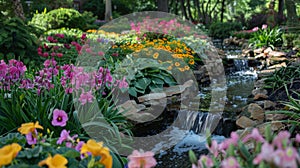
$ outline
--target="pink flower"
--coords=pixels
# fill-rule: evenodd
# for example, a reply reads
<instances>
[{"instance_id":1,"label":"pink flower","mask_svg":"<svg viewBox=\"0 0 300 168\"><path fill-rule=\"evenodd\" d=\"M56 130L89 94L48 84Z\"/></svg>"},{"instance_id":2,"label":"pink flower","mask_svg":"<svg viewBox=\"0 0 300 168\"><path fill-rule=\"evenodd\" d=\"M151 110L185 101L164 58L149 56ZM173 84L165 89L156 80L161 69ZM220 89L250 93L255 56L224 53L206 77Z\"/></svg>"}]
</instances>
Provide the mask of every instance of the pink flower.
<instances>
[{"instance_id":1,"label":"pink flower","mask_svg":"<svg viewBox=\"0 0 300 168\"><path fill-rule=\"evenodd\" d=\"M235 132L231 132L231 137L228 139L227 139L220 144L219 146L219 150L226 150L231 144L235 146L236 146L239 139L239 137L237 133Z\"/></svg>"},{"instance_id":2,"label":"pink flower","mask_svg":"<svg viewBox=\"0 0 300 168\"><path fill-rule=\"evenodd\" d=\"M84 32L81 37L82 40L86 39L87 36Z\"/></svg>"},{"instance_id":3,"label":"pink flower","mask_svg":"<svg viewBox=\"0 0 300 168\"><path fill-rule=\"evenodd\" d=\"M265 140L260 134L257 128L254 128L251 133L251 134L246 135L243 140L243 142L247 142L249 139L253 139L258 142L263 142L261 143L265 142Z\"/></svg>"},{"instance_id":4,"label":"pink flower","mask_svg":"<svg viewBox=\"0 0 300 168\"><path fill-rule=\"evenodd\" d=\"M104 52L100 51L98 53L99 56L103 56L104 54Z\"/></svg>"},{"instance_id":5,"label":"pink flower","mask_svg":"<svg viewBox=\"0 0 300 168\"><path fill-rule=\"evenodd\" d=\"M299 156L296 149L292 147L289 147L284 150L280 149L276 150L274 154L273 152L274 158L274 163L278 166L284 168L297 168L297 159L299 163Z\"/></svg>"},{"instance_id":6,"label":"pink flower","mask_svg":"<svg viewBox=\"0 0 300 168\"><path fill-rule=\"evenodd\" d=\"M298 143L300 143L300 134L296 134L295 142L296 141Z\"/></svg>"},{"instance_id":7,"label":"pink flower","mask_svg":"<svg viewBox=\"0 0 300 168\"><path fill-rule=\"evenodd\" d=\"M37 137L38 133L36 129L35 129L34 133L30 132L27 134L26 135L26 140L29 145L33 145L37 143Z\"/></svg>"},{"instance_id":8,"label":"pink flower","mask_svg":"<svg viewBox=\"0 0 300 168\"><path fill-rule=\"evenodd\" d=\"M273 160L272 155L274 152L274 147L270 144L267 142L266 142L262 145L261 149L261 153L259 153L253 161L254 164L258 164L262 161L264 160L268 162L271 162Z\"/></svg>"},{"instance_id":9,"label":"pink flower","mask_svg":"<svg viewBox=\"0 0 300 168\"><path fill-rule=\"evenodd\" d=\"M205 168L203 167L207 168L210 168L214 166L214 164L211 158L205 155L201 155L199 160L198 161L197 165L194 165L193 163L192 168Z\"/></svg>"},{"instance_id":10,"label":"pink flower","mask_svg":"<svg viewBox=\"0 0 300 168\"><path fill-rule=\"evenodd\" d=\"M66 112L62 110L55 109L53 112L53 116L52 123L53 126L59 126L63 127L66 126L66 122L68 121L68 116Z\"/></svg>"},{"instance_id":11,"label":"pink flower","mask_svg":"<svg viewBox=\"0 0 300 168\"><path fill-rule=\"evenodd\" d=\"M92 103L90 102L92 102L94 97L91 92L92 91L89 91L85 93L81 93L79 100L80 101L82 105L84 105L88 102Z\"/></svg>"},{"instance_id":12,"label":"pink flower","mask_svg":"<svg viewBox=\"0 0 300 168\"><path fill-rule=\"evenodd\" d=\"M288 145L290 141L289 142L290 134L288 131L282 131L280 132L279 132L277 136L273 139L273 145L274 145L281 149L284 147L282 146L283 144Z\"/></svg>"},{"instance_id":13,"label":"pink flower","mask_svg":"<svg viewBox=\"0 0 300 168\"><path fill-rule=\"evenodd\" d=\"M57 57L61 58L63 55L63 53L57 53Z\"/></svg>"},{"instance_id":14,"label":"pink flower","mask_svg":"<svg viewBox=\"0 0 300 168\"><path fill-rule=\"evenodd\" d=\"M262 29L267 29L268 26L265 24L263 24L262 27Z\"/></svg>"},{"instance_id":15,"label":"pink flower","mask_svg":"<svg viewBox=\"0 0 300 168\"><path fill-rule=\"evenodd\" d=\"M219 148L218 144L216 140L212 140L211 146L209 148L207 145L208 150L215 156L213 157L217 157L219 153L219 149L217 148Z\"/></svg>"},{"instance_id":16,"label":"pink flower","mask_svg":"<svg viewBox=\"0 0 300 168\"><path fill-rule=\"evenodd\" d=\"M150 168L154 167L157 163L154 157L154 153L149 151L147 152L140 152L136 150L134 150L131 155L128 156L129 161L128 164L128 168L139 168L141 167L146 168Z\"/></svg>"},{"instance_id":17,"label":"pink flower","mask_svg":"<svg viewBox=\"0 0 300 168\"><path fill-rule=\"evenodd\" d=\"M75 148L75 150L80 151L84 143L83 141L79 141Z\"/></svg>"},{"instance_id":18,"label":"pink flower","mask_svg":"<svg viewBox=\"0 0 300 168\"><path fill-rule=\"evenodd\" d=\"M252 30L252 32L255 32L259 30L259 28L258 27L254 27Z\"/></svg>"},{"instance_id":19,"label":"pink flower","mask_svg":"<svg viewBox=\"0 0 300 168\"><path fill-rule=\"evenodd\" d=\"M221 168L239 168L240 166L236 159L237 158L235 158L231 156L232 157L228 157L228 158L223 160L221 163Z\"/></svg>"}]
</instances>

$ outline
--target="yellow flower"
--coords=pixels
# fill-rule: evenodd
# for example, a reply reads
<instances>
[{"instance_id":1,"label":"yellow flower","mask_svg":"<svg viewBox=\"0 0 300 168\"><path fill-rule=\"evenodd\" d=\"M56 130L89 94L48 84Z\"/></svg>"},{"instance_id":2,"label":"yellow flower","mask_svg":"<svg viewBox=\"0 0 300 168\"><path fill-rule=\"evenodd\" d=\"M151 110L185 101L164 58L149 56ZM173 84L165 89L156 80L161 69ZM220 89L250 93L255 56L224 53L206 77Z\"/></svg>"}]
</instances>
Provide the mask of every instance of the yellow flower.
<instances>
[{"instance_id":1,"label":"yellow flower","mask_svg":"<svg viewBox=\"0 0 300 168\"><path fill-rule=\"evenodd\" d=\"M107 147L103 147L103 142L98 142L98 144L95 140L91 139L90 140L89 139L85 145L84 143L81 149L81 153L83 154L87 154L85 153L90 152L92 156L101 156L100 164L101 162L104 166L105 164L105 168L111 168L112 166L112 156L111 156L108 148Z\"/></svg>"},{"instance_id":2,"label":"yellow flower","mask_svg":"<svg viewBox=\"0 0 300 168\"><path fill-rule=\"evenodd\" d=\"M190 65L194 65L194 63L195 63L193 59L192 58L189 62Z\"/></svg>"},{"instance_id":3,"label":"yellow flower","mask_svg":"<svg viewBox=\"0 0 300 168\"><path fill-rule=\"evenodd\" d=\"M13 144L7 145L5 146L0 149L0 167L2 167L2 166L10 164L15 157L16 157L18 153L22 148L19 144L15 143L11 143Z\"/></svg>"},{"instance_id":4,"label":"yellow flower","mask_svg":"<svg viewBox=\"0 0 300 168\"><path fill-rule=\"evenodd\" d=\"M180 66L180 63L179 62L175 62L175 66L178 66L176 67Z\"/></svg>"},{"instance_id":5,"label":"yellow flower","mask_svg":"<svg viewBox=\"0 0 300 168\"><path fill-rule=\"evenodd\" d=\"M25 134L25 135L31 132L34 132L36 128L37 129L42 129L44 128L40 125L39 124L38 120L35 124L33 122L22 124L20 128L18 128L18 130L21 134Z\"/></svg>"},{"instance_id":6,"label":"yellow flower","mask_svg":"<svg viewBox=\"0 0 300 168\"><path fill-rule=\"evenodd\" d=\"M39 162L38 164L41 168L43 165L47 165L48 167L49 168L66 168L66 163L67 165L68 161L66 158L59 154L56 154L56 156L55 154L53 158L51 155L47 158L46 159Z\"/></svg>"},{"instance_id":7,"label":"yellow flower","mask_svg":"<svg viewBox=\"0 0 300 168\"><path fill-rule=\"evenodd\" d=\"M189 70L191 68L189 66L185 66L184 68L185 70Z\"/></svg>"},{"instance_id":8,"label":"yellow flower","mask_svg":"<svg viewBox=\"0 0 300 168\"><path fill-rule=\"evenodd\" d=\"M168 70L172 70L172 66L170 66L166 69Z\"/></svg>"},{"instance_id":9,"label":"yellow flower","mask_svg":"<svg viewBox=\"0 0 300 168\"><path fill-rule=\"evenodd\" d=\"M155 54L154 52L153 58L156 59L158 58L159 54L157 51Z\"/></svg>"},{"instance_id":10,"label":"yellow flower","mask_svg":"<svg viewBox=\"0 0 300 168\"><path fill-rule=\"evenodd\" d=\"M182 72L186 70L183 68L177 68Z\"/></svg>"}]
</instances>

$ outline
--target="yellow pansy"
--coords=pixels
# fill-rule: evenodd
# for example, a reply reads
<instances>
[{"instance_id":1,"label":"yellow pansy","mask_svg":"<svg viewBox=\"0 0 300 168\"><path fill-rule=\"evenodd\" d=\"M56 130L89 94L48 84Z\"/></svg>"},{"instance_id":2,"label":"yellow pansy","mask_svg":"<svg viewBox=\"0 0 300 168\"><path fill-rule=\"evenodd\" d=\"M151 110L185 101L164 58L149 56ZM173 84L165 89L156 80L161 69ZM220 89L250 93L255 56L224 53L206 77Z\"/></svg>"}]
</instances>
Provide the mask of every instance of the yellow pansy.
<instances>
[{"instance_id":1,"label":"yellow pansy","mask_svg":"<svg viewBox=\"0 0 300 168\"><path fill-rule=\"evenodd\" d=\"M68 162L68 160L66 158L59 154L56 154L56 156L55 154L53 158L51 155L47 158L46 159L39 162L38 164L41 168L43 165L47 165L48 167L49 168L66 168L66 166Z\"/></svg>"},{"instance_id":2,"label":"yellow pansy","mask_svg":"<svg viewBox=\"0 0 300 168\"><path fill-rule=\"evenodd\" d=\"M13 144L7 145L5 146L0 149L0 167L6 165L10 164L15 157L16 157L18 153L22 148L19 144L15 143L11 143Z\"/></svg>"},{"instance_id":3,"label":"yellow pansy","mask_svg":"<svg viewBox=\"0 0 300 168\"><path fill-rule=\"evenodd\" d=\"M100 163L101 163L106 166L104 167L107 168L111 168L112 166L112 157L109 152L109 149L107 147L103 147L103 142L96 142L95 140L92 139L88 140L86 144L85 145L84 143L81 149L81 153L83 154L87 154L86 153L90 152L92 156L101 156L101 158Z\"/></svg>"},{"instance_id":4,"label":"yellow pansy","mask_svg":"<svg viewBox=\"0 0 300 168\"><path fill-rule=\"evenodd\" d=\"M25 134L25 135L31 132L34 132L36 128L37 129L42 129L44 128L40 125L39 124L38 120L35 124L33 122L27 123L22 124L20 128L18 128L18 130L21 134Z\"/></svg>"}]
</instances>

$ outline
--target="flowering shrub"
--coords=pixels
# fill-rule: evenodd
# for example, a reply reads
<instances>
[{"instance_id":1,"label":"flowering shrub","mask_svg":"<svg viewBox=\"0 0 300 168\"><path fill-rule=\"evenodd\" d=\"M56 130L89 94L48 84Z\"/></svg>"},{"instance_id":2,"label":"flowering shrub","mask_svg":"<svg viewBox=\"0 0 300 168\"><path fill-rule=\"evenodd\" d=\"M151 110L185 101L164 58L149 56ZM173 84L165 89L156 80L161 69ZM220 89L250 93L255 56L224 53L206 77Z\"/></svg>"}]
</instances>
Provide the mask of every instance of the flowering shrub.
<instances>
[{"instance_id":1,"label":"flowering shrub","mask_svg":"<svg viewBox=\"0 0 300 168\"><path fill-rule=\"evenodd\" d=\"M70 136L70 131L62 130L60 136L61 137L53 137L53 133L48 130L46 135L38 133L37 129L42 130L43 126L39 125L39 122L23 123L17 130L23 135L16 133L11 133L4 137L0 137L1 141L0 146L0 167L5 166L25 167L34 166L42 166L46 165L53 168L60 167L100 167L111 168L113 164L118 167L122 165L118 159L113 160L113 155L108 148L103 145L103 142L97 142L91 138L85 142L80 139L77 134ZM25 135L27 141L24 141L24 135Z\"/></svg>"},{"instance_id":2,"label":"flowering shrub","mask_svg":"<svg viewBox=\"0 0 300 168\"><path fill-rule=\"evenodd\" d=\"M199 160L197 161L194 154L190 150L190 157L193 163L192 168L201 168L205 167L209 168L216 167L228 168L251 167L270 167L295 168L300 165L300 158L297 147L299 147L300 140L300 136L298 133L295 139L291 141L291 134L287 131L281 131L276 135L272 135L269 126L265 133L265 138L260 134L257 128L254 128L251 133L247 135L242 139L234 132L231 133L231 137L227 139L219 144L215 140L211 141L209 137L207 147L210 153L209 155L201 155Z\"/></svg>"},{"instance_id":3,"label":"flowering shrub","mask_svg":"<svg viewBox=\"0 0 300 168\"><path fill-rule=\"evenodd\" d=\"M252 38L249 39L249 43L250 47L257 47L255 48L262 47L269 47L269 46L273 48L276 47L281 46L283 42L282 35L282 31L279 27L271 28L266 26L268 25L264 25L263 24L262 29L260 29L257 27L253 28L253 32L254 30L255 32Z\"/></svg>"}]
</instances>

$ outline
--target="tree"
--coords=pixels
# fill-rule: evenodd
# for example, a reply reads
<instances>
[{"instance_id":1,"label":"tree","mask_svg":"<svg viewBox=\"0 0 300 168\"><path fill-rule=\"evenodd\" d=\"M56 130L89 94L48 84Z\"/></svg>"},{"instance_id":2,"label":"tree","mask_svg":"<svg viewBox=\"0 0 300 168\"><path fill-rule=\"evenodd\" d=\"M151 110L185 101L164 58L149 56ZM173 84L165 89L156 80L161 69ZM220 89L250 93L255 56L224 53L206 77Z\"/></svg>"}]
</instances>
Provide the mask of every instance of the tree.
<instances>
[{"instance_id":1,"label":"tree","mask_svg":"<svg viewBox=\"0 0 300 168\"><path fill-rule=\"evenodd\" d=\"M287 24L290 26L294 26L299 25L298 20L296 9L296 4L294 0L286 0L285 3L286 1L287 17Z\"/></svg>"},{"instance_id":2,"label":"tree","mask_svg":"<svg viewBox=\"0 0 300 168\"><path fill-rule=\"evenodd\" d=\"M105 6L105 21L109 21L112 20L112 7L111 3L112 5L111 0L106 0L105 3L106 1Z\"/></svg>"},{"instance_id":3,"label":"tree","mask_svg":"<svg viewBox=\"0 0 300 168\"><path fill-rule=\"evenodd\" d=\"M20 0L12 0L13 4L13 10L16 16L22 19L23 20L25 20L25 17L22 4Z\"/></svg>"},{"instance_id":4,"label":"tree","mask_svg":"<svg viewBox=\"0 0 300 168\"><path fill-rule=\"evenodd\" d=\"M167 12L168 12L168 0L159 0L157 1L158 11Z\"/></svg>"}]
</instances>

